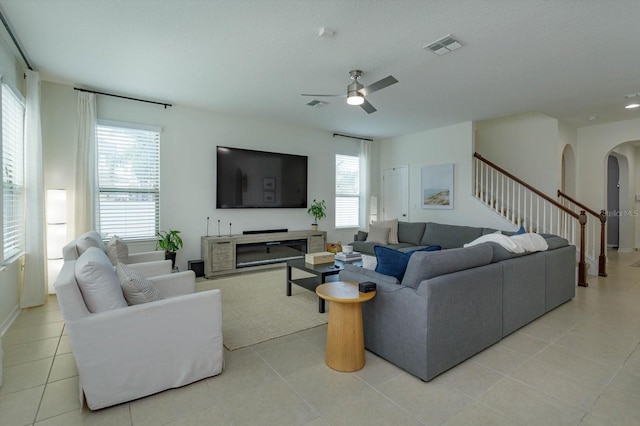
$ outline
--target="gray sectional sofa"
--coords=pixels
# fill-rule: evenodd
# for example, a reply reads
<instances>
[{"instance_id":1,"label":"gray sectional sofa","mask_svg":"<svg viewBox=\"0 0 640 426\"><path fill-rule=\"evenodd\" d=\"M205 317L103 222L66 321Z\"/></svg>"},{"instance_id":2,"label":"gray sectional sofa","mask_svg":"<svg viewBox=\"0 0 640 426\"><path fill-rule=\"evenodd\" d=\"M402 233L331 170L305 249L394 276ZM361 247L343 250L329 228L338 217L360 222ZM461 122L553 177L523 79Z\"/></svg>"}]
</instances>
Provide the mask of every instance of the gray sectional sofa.
<instances>
[{"instance_id":1,"label":"gray sectional sofa","mask_svg":"<svg viewBox=\"0 0 640 426\"><path fill-rule=\"evenodd\" d=\"M559 236L543 235L549 247L546 251L516 254L508 251L497 243L489 242L463 248L464 244L495 230L433 223L412 223L400 222L398 230L400 243L398 249L406 251L429 245L440 245L444 250L412 253L402 280L354 265L346 265L339 275L341 280L358 282L371 281L377 283L377 295L370 301L363 304L364 335L366 348L423 380L428 381L493 344L549 311L572 299L575 295L576 248ZM361 242L352 243L356 251L371 252Z\"/></svg>"}]
</instances>

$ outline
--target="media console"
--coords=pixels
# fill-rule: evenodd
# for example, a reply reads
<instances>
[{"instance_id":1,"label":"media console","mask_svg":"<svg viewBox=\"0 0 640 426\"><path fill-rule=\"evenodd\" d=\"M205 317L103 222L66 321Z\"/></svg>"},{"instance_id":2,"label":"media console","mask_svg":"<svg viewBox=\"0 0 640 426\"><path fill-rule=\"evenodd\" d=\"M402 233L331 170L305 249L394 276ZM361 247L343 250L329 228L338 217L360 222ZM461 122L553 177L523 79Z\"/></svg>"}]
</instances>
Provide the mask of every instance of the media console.
<instances>
[{"instance_id":1,"label":"media console","mask_svg":"<svg viewBox=\"0 0 640 426\"><path fill-rule=\"evenodd\" d=\"M326 251L326 232L320 231L296 231L259 233L225 236L201 236L201 254L204 261L204 271L206 277L227 274L249 269L253 269L304 257L305 253Z\"/></svg>"}]
</instances>

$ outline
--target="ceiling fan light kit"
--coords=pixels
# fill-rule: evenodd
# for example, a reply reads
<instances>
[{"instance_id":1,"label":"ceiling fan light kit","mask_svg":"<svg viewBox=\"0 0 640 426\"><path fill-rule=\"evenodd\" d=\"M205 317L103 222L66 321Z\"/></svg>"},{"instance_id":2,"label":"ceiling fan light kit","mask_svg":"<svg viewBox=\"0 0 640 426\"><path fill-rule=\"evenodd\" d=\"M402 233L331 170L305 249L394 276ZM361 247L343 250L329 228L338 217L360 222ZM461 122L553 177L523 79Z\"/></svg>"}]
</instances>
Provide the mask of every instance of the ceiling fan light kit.
<instances>
[{"instance_id":1,"label":"ceiling fan light kit","mask_svg":"<svg viewBox=\"0 0 640 426\"><path fill-rule=\"evenodd\" d=\"M398 82L393 76L388 76L366 87L361 84L358 80L362 74L362 70L353 70L348 73L353 81L347 87L347 103L350 105L360 106L363 110L369 114L377 111L375 107L364 98L368 95ZM329 95L307 94L302 94L302 96L325 97L343 97L346 95Z\"/></svg>"},{"instance_id":2,"label":"ceiling fan light kit","mask_svg":"<svg viewBox=\"0 0 640 426\"><path fill-rule=\"evenodd\" d=\"M625 107L627 109L634 109L640 107L640 92L635 94L628 95L624 96L627 98L627 103Z\"/></svg>"}]
</instances>

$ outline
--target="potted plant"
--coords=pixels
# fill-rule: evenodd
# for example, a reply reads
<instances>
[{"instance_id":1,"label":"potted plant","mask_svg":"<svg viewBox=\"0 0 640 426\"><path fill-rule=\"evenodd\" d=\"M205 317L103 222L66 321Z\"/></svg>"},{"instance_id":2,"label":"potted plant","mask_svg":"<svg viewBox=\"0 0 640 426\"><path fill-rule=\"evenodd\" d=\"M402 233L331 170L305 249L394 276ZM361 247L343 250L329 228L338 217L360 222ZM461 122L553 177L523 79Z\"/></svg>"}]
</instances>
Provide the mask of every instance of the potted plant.
<instances>
[{"instance_id":1,"label":"potted plant","mask_svg":"<svg viewBox=\"0 0 640 426\"><path fill-rule=\"evenodd\" d=\"M326 205L324 200L318 201L314 199L307 211L309 214L313 216L315 220L312 226L312 230L317 230L319 220L326 217Z\"/></svg>"},{"instance_id":2,"label":"potted plant","mask_svg":"<svg viewBox=\"0 0 640 426\"><path fill-rule=\"evenodd\" d=\"M176 255L176 251L182 248L183 242L179 235L181 231L173 230L167 231L160 231L156 234L158 238L156 248L161 249L165 251L165 259L170 259L172 262L172 269L176 268L175 267Z\"/></svg>"}]
</instances>

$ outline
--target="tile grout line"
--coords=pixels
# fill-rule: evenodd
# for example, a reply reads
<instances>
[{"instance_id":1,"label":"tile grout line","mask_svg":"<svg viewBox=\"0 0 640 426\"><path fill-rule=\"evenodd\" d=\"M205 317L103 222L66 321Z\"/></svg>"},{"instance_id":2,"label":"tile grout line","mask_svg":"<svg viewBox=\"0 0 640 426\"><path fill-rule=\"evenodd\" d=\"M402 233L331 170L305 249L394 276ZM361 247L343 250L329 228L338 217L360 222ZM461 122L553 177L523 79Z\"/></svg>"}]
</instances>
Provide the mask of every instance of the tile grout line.
<instances>
[{"instance_id":1,"label":"tile grout line","mask_svg":"<svg viewBox=\"0 0 640 426\"><path fill-rule=\"evenodd\" d=\"M42 403L49 383L49 379L54 366L58 350L60 346L61 339L64 334L64 330L66 326L64 323L62 329L60 333L54 354L45 383L42 394L39 401L34 418L33 425L35 426Z\"/></svg>"}]
</instances>

